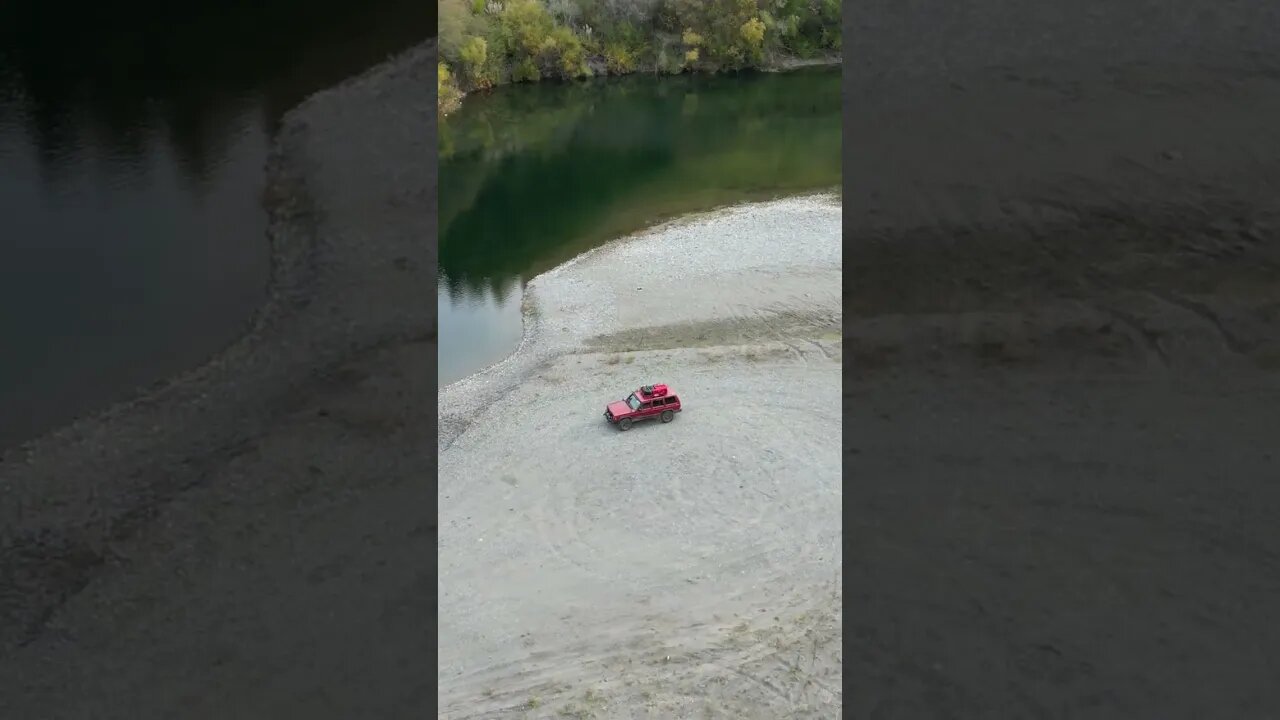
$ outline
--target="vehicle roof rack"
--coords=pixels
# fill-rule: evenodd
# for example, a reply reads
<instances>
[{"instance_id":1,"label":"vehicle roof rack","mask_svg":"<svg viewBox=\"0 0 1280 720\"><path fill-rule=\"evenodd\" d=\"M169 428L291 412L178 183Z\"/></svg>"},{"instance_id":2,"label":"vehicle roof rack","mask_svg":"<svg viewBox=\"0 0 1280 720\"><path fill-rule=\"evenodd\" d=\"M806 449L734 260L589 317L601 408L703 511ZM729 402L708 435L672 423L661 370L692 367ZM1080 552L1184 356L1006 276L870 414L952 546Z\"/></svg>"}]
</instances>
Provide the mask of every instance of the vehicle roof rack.
<instances>
[{"instance_id":1,"label":"vehicle roof rack","mask_svg":"<svg viewBox=\"0 0 1280 720\"><path fill-rule=\"evenodd\" d=\"M668 391L668 386L664 384L658 384L654 385L646 385L641 387L642 394L649 397L661 397L667 395Z\"/></svg>"}]
</instances>

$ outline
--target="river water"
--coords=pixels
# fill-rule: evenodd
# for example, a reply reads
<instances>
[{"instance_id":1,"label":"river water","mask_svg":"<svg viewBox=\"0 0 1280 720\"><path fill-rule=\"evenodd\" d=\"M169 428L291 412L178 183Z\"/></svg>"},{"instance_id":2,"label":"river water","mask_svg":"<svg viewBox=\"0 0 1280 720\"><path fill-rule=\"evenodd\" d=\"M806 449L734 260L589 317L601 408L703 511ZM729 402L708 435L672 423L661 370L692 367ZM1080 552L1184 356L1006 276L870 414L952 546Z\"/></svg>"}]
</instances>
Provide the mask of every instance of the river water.
<instances>
[{"instance_id":1,"label":"river water","mask_svg":"<svg viewBox=\"0 0 1280 720\"><path fill-rule=\"evenodd\" d=\"M440 124L439 382L450 383L502 359L516 348L522 335L521 293L525 281L599 244L675 216L738 202L840 187L841 162L841 98L839 69L821 68L786 73L662 77L638 76L580 83L513 86L464 99L463 108Z\"/></svg>"},{"instance_id":2,"label":"river water","mask_svg":"<svg viewBox=\"0 0 1280 720\"><path fill-rule=\"evenodd\" d=\"M262 204L263 170L271 139L283 114L310 94L360 72L435 34L435 4L411 0L358 2L280 0L258 3L101 4L97 9L41 1L0 3L0 312L0 450L135 393L136 389L202 362L241 334L265 295L269 261Z\"/></svg>"}]
</instances>

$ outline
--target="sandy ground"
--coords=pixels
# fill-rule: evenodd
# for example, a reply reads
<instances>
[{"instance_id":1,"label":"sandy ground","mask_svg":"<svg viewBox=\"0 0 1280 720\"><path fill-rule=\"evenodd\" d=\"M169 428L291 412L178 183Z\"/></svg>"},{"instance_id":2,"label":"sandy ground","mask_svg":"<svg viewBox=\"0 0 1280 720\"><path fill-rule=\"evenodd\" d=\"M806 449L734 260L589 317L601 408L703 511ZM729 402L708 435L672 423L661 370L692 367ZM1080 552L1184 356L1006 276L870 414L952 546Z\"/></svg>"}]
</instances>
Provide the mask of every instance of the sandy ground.
<instances>
[{"instance_id":1,"label":"sandy ground","mask_svg":"<svg viewBox=\"0 0 1280 720\"><path fill-rule=\"evenodd\" d=\"M726 718L837 717L841 701L840 427L841 287L840 206L832 197L813 197L742 206L669 224L592 252L531 281L526 294L526 340L514 357L440 392L440 717L450 717ZM603 405L648 382L666 382L680 394L686 409L669 424L643 423L621 433L602 419Z\"/></svg>"},{"instance_id":2,"label":"sandy ground","mask_svg":"<svg viewBox=\"0 0 1280 720\"><path fill-rule=\"evenodd\" d=\"M306 102L287 116L271 163L273 292L252 333L211 363L147 395L6 454L0 468L0 718L420 717L431 704L434 519L430 514L435 471L433 294L435 213L433 46L427 45Z\"/></svg>"},{"instance_id":3,"label":"sandy ground","mask_svg":"<svg viewBox=\"0 0 1280 720\"><path fill-rule=\"evenodd\" d=\"M858 52L845 71L849 140L845 200L845 621L849 716L863 718L931 717L1119 718L1274 717L1280 712L1280 627L1273 618L1280 601L1280 291L1280 7L1260 1L1149 3L1131 0L1066 4L993 0L975 4L873 0L847 16L845 44Z\"/></svg>"}]
</instances>

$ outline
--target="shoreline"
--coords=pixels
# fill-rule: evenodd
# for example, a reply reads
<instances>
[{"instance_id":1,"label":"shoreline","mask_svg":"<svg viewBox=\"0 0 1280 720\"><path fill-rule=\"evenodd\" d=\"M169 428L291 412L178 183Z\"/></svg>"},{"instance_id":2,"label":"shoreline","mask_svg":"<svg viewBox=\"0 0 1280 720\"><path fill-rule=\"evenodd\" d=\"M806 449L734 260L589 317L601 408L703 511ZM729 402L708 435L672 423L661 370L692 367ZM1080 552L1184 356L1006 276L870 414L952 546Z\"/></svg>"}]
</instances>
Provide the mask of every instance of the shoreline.
<instances>
[{"instance_id":1,"label":"shoreline","mask_svg":"<svg viewBox=\"0 0 1280 720\"><path fill-rule=\"evenodd\" d=\"M7 499L0 512L6 535L0 550L0 574L20 595L0 599L0 639L6 654L39 640L58 611L114 563L112 547L146 534L151 519L274 432L273 428L307 397L333 395L352 381L343 378L344 368L390 349L435 342L416 282L434 269L434 251L417 240L434 214L435 167L380 167L381 156L405 156L424 146L435 122L426 82L434 71L434 38L335 86L315 93L286 114L267 161L268 236L271 247L270 287L245 333L205 363L161 381L131 397L10 449L0 462L0 489ZM388 230L375 235L357 217L372 210L387 218ZM351 141L361 123L379 129L378 136ZM366 178L360 188L345 187L351 176Z\"/></svg>"},{"instance_id":2,"label":"shoreline","mask_svg":"<svg viewBox=\"0 0 1280 720\"><path fill-rule=\"evenodd\" d=\"M841 374L841 204L835 194L822 193L729 206L675 218L586 252L530 280L523 308L526 330L520 348L504 361L439 390L440 717L492 718L523 706L570 714L583 707L616 718L623 709L648 706L664 716L682 717L714 707L731 717L828 716L840 706L840 524L839 409ZM667 382L683 399L685 409L670 424L644 423L623 434L599 418L603 401L645 382ZM776 397L771 403L732 403L733 412L719 412L722 398L767 385ZM815 660L799 676L789 675L781 649L800 643ZM634 272L649 265L674 269L636 284ZM795 696L760 692L773 685L791 688ZM553 396L554 412L541 408Z\"/></svg>"},{"instance_id":3,"label":"shoreline","mask_svg":"<svg viewBox=\"0 0 1280 720\"><path fill-rule=\"evenodd\" d=\"M838 54L830 57L824 57L803 59L799 58L783 58L759 69L760 72L773 73L786 72L808 68L826 67L842 67L842 57Z\"/></svg>"},{"instance_id":4,"label":"shoreline","mask_svg":"<svg viewBox=\"0 0 1280 720\"><path fill-rule=\"evenodd\" d=\"M48 452L47 445L67 442L92 431L92 426L110 423L113 419L164 400L162 396L214 380L209 377L216 369L240 362L258 349L271 327L288 318L289 313L308 303L307 293L314 276L315 206L307 192L304 178L290 165L296 150L288 147L305 128L308 109L328 96L376 77L433 49L435 42L433 38L412 48L393 55L383 62L345 80L337 85L315 92L283 115L264 164L265 185L263 195L272 199L264 201L269 261L267 284L262 302L245 322L245 330L201 363L138 387L128 396L8 448L0 448L0 469L6 463L23 461Z\"/></svg>"},{"instance_id":5,"label":"shoreline","mask_svg":"<svg viewBox=\"0 0 1280 720\"><path fill-rule=\"evenodd\" d=\"M458 89L459 95L456 105L449 111L440 113L440 118L445 118L458 112L466 98L477 93L488 94L506 87L558 82L571 83L618 79L639 75L662 75L676 77L681 75L710 76L752 72L770 74L784 73L815 68L842 67L842 58L838 54L833 56L810 58L779 58L769 64L741 69L708 71L702 70L687 70L673 74L666 74L655 68L619 74L607 73L569 80L541 80L533 82L509 82L498 84L486 89L476 89L465 91Z\"/></svg>"},{"instance_id":6,"label":"shoreline","mask_svg":"<svg viewBox=\"0 0 1280 720\"><path fill-rule=\"evenodd\" d=\"M522 308L521 312L522 328L521 340L513 350L503 357L460 378L440 386L441 391L485 373L509 360L524 347L529 335L529 322L533 309L528 306L526 291L529 284L538 279L565 268L595 253L606 249L615 244L629 241L689 222L694 222L747 206L762 205L793 200L828 199L840 200L840 188L806 190L791 194L780 195L766 200L747 199L683 213L663 219L602 243L560 263L524 281L520 290Z\"/></svg>"},{"instance_id":7,"label":"shoreline","mask_svg":"<svg viewBox=\"0 0 1280 720\"><path fill-rule=\"evenodd\" d=\"M635 236L658 230L666 226L702 215L713 214L741 206L774 202L782 200L822 197L841 198L843 191L839 185L819 185L811 187L781 191L747 192L738 198L715 204L706 205L699 209L671 212L657 211L649 224L641 225L633 230L606 240L601 244L588 248L581 253L539 272L515 288L522 300L521 321L521 338L511 350L501 357L465 375L439 386L443 389L466 380L474 375L484 372L508 359L523 346L527 325L524 306L525 286L534 279L573 261L585 254L593 252L613 243L622 241Z\"/></svg>"},{"instance_id":8,"label":"shoreline","mask_svg":"<svg viewBox=\"0 0 1280 720\"><path fill-rule=\"evenodd\" d=\"M752 207L764 208L796 202L840 203L841 192L819 190L778 197L768 200L747 200L687 213L663 220L597 246L567 260L527 280L521 289L521 309L522 331L521 340L511 352L502 358L459 379L439 387L438 394L464 392L463 385L481 381L481 377L505 371L508 364L523 361L522 353L532 351L540 323L540 315L529 289L538 281L552 278L579 263L594 258L597 254L606 253L623 244L642 240L681 226L706 222ZM457 436L447 438L441 424L441 450L446 449Z\"/></svg>"}]
</instances>

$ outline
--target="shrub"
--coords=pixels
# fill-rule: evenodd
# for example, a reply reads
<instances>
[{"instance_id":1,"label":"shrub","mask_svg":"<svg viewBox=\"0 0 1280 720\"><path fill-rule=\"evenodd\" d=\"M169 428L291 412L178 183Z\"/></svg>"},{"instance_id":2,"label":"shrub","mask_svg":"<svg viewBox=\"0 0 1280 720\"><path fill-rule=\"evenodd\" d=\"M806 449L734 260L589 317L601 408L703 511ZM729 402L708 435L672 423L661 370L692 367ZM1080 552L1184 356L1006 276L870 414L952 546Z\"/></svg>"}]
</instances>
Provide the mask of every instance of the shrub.
<instances>
[{"instance_id":1,"label":"shrub","mask_svg":"<svg viewBox=\"0 0 1280 720\"><path fill-rule=\"evenodd\" d=\"M836 51L842 50L842 34L838 28L834 30L824 28L821 32L821 41L823 46Z\"/></svg>"},{"instance_id":2,"label":"shrub","mask_svg":"<svg viewBox=\"0 0 1280 720\"><path fill-rule=\"evenodd\" d=\"M762 59L766 28L761 20L757 0L668 0L663 12L679 22L685 52L696 48L698 59L706 68L739 67L749 58L758 61Z\"/></svg>"},{"instance_id":3,"label":"shrub","mask_svg":"<svg viewBox=\"0 0 1280 720\"><path fill-rule=\"evenodd\" d=\"M487 42L484 38L476 36L470 36L463 44L460 49L460 57L468 71L478 71L483 68L486 63L488 55L488 47Z\"/></svg>"},{"instance_id":4,"label":"shrub","mask_svg":"<svg viewBox=\"0 0 1280 720\"><path fill-rule=\"evenodd\" d=\"M749 19L740 26L740 34L746 44L747 52L751 58L757 61L762 59L765 25L758 17Z\"/></svg>"},{"instance_id":5,"label":"shrub","mask_svg":"<svg viewBox=\"0 0 1280 720\"><path fill-rule=\"evenodd\" d=\"M546 0L546 4L548 12L556 23L561 25L572 26L576 24L582 15L582 8L573 0Z\"/></svg>"},{"instance_id":6,"label":"shrub","mask_svg":"<svg viewBox=\"0 0 1280 720\"><path fill-rule=\"evenodd\" d=\"M636 63L634 55L622 43L610 43L605 46L604 53L607 68L609 73L619 75L634 72Z\"/></svg>"},{"instance_id":7,"label":"shrub","mask_svg":"<svg viewBox=\"0 0 1280 720\"><path fill-rule=\"evenodd\" d=\"M465 41L460 50L460 57L465 78L475 87L482 88L491 87L496 79L488 72L489 64L488 43L484 38L472 36Z\"/></svg>"},{"instance_id":8,"label":"shrub","mask_svg":"<svg viewBox=\"0 0 1280 720\"><path fill-rule=\"evenodd\" d=\"M776 52L804 57L840 49L841 0L438 0L442 76L441 103L450 102L448 86L460 93L473 88L486 88L503 81L528 82L550 77L572 79L591 75L592 58L600 59L605 71L618 76L651 66L656 72L679 73L692 68L711 70L759 64Z\"/></svg>"},{"instance_id":9,"label":"shrub","mask_svg":"<svg viewBox=\"0 0 1280 720\"><path fill-rule=\"evenodd\" d=\"M659 47L655 60L655 70L667 74L678 74L682 72L685 66L682 54L677 51L672 52L665 44Z\"/></svg>"},{"instance_id":10,"label":"shrub","mask_svg":"<svg viewBox=\"0 0 1280 720\"><path fill-rule=\"evenodd\" d=\"M645 37L641 30L633 23L629 21L624 21L614 26L608 34L608 39L624 46L634 54L636 50L645 44Z\"/></svg>"},{"instance_id":11,"label":"shrub","mask_svg":"<svg viewBox=\"0 0 1280 720\"><path fill-rule=\"evenodd\" d=\"M512 72L512 82L535 82L541 79L541 74L537 66L531 58L526 58L517 63Z\"/></svg>"},{"instance_id":12,"label":"shrub","mask_svg":"<svg viewBox=\"0 0 1280 720\"><path fill-rule=\"evenodd\" d=\"M578 78L590 75L590 70L586 62L586 52L580 40L569 28L561 26L554 29L551 33L545 46L551 50L546 56L553 71L562 77L568 79Z\"/></svg>"},{"instance_id":13,"label":"shrub","mask_svg":"<svg viewBox=\"0 0 1280 720\"><path fill-rule=\"evenodd\" d=\"M438 65L438 113L443 116L455 111L460 105L462 94L454 81L453 75L445 63L441 62Z\"/></svg>"},{"instance_id":14,"label":"shrub","mask_svg":"<svg viewBox=\"0 0 1280 720\"><path fill-rule=\"evenodd\" d=\"M438 27L439 51L441 56L452 61L457 59L468 28L468 22L470 18L470 12L463 0L440 0L438 10Z\"/></svg>"},{"instance_id":15,"label":"shrub","mask_svg":"<svg viewBox=\"0 0 1280 720\"><path fill-rule=\"evenodd\" d=\"M505 40L508 52L517 59L536 56L552 32L554 24L550 16L538 0L511 0L499 15L502 34Z\"/></svg>"}]
</instances>

